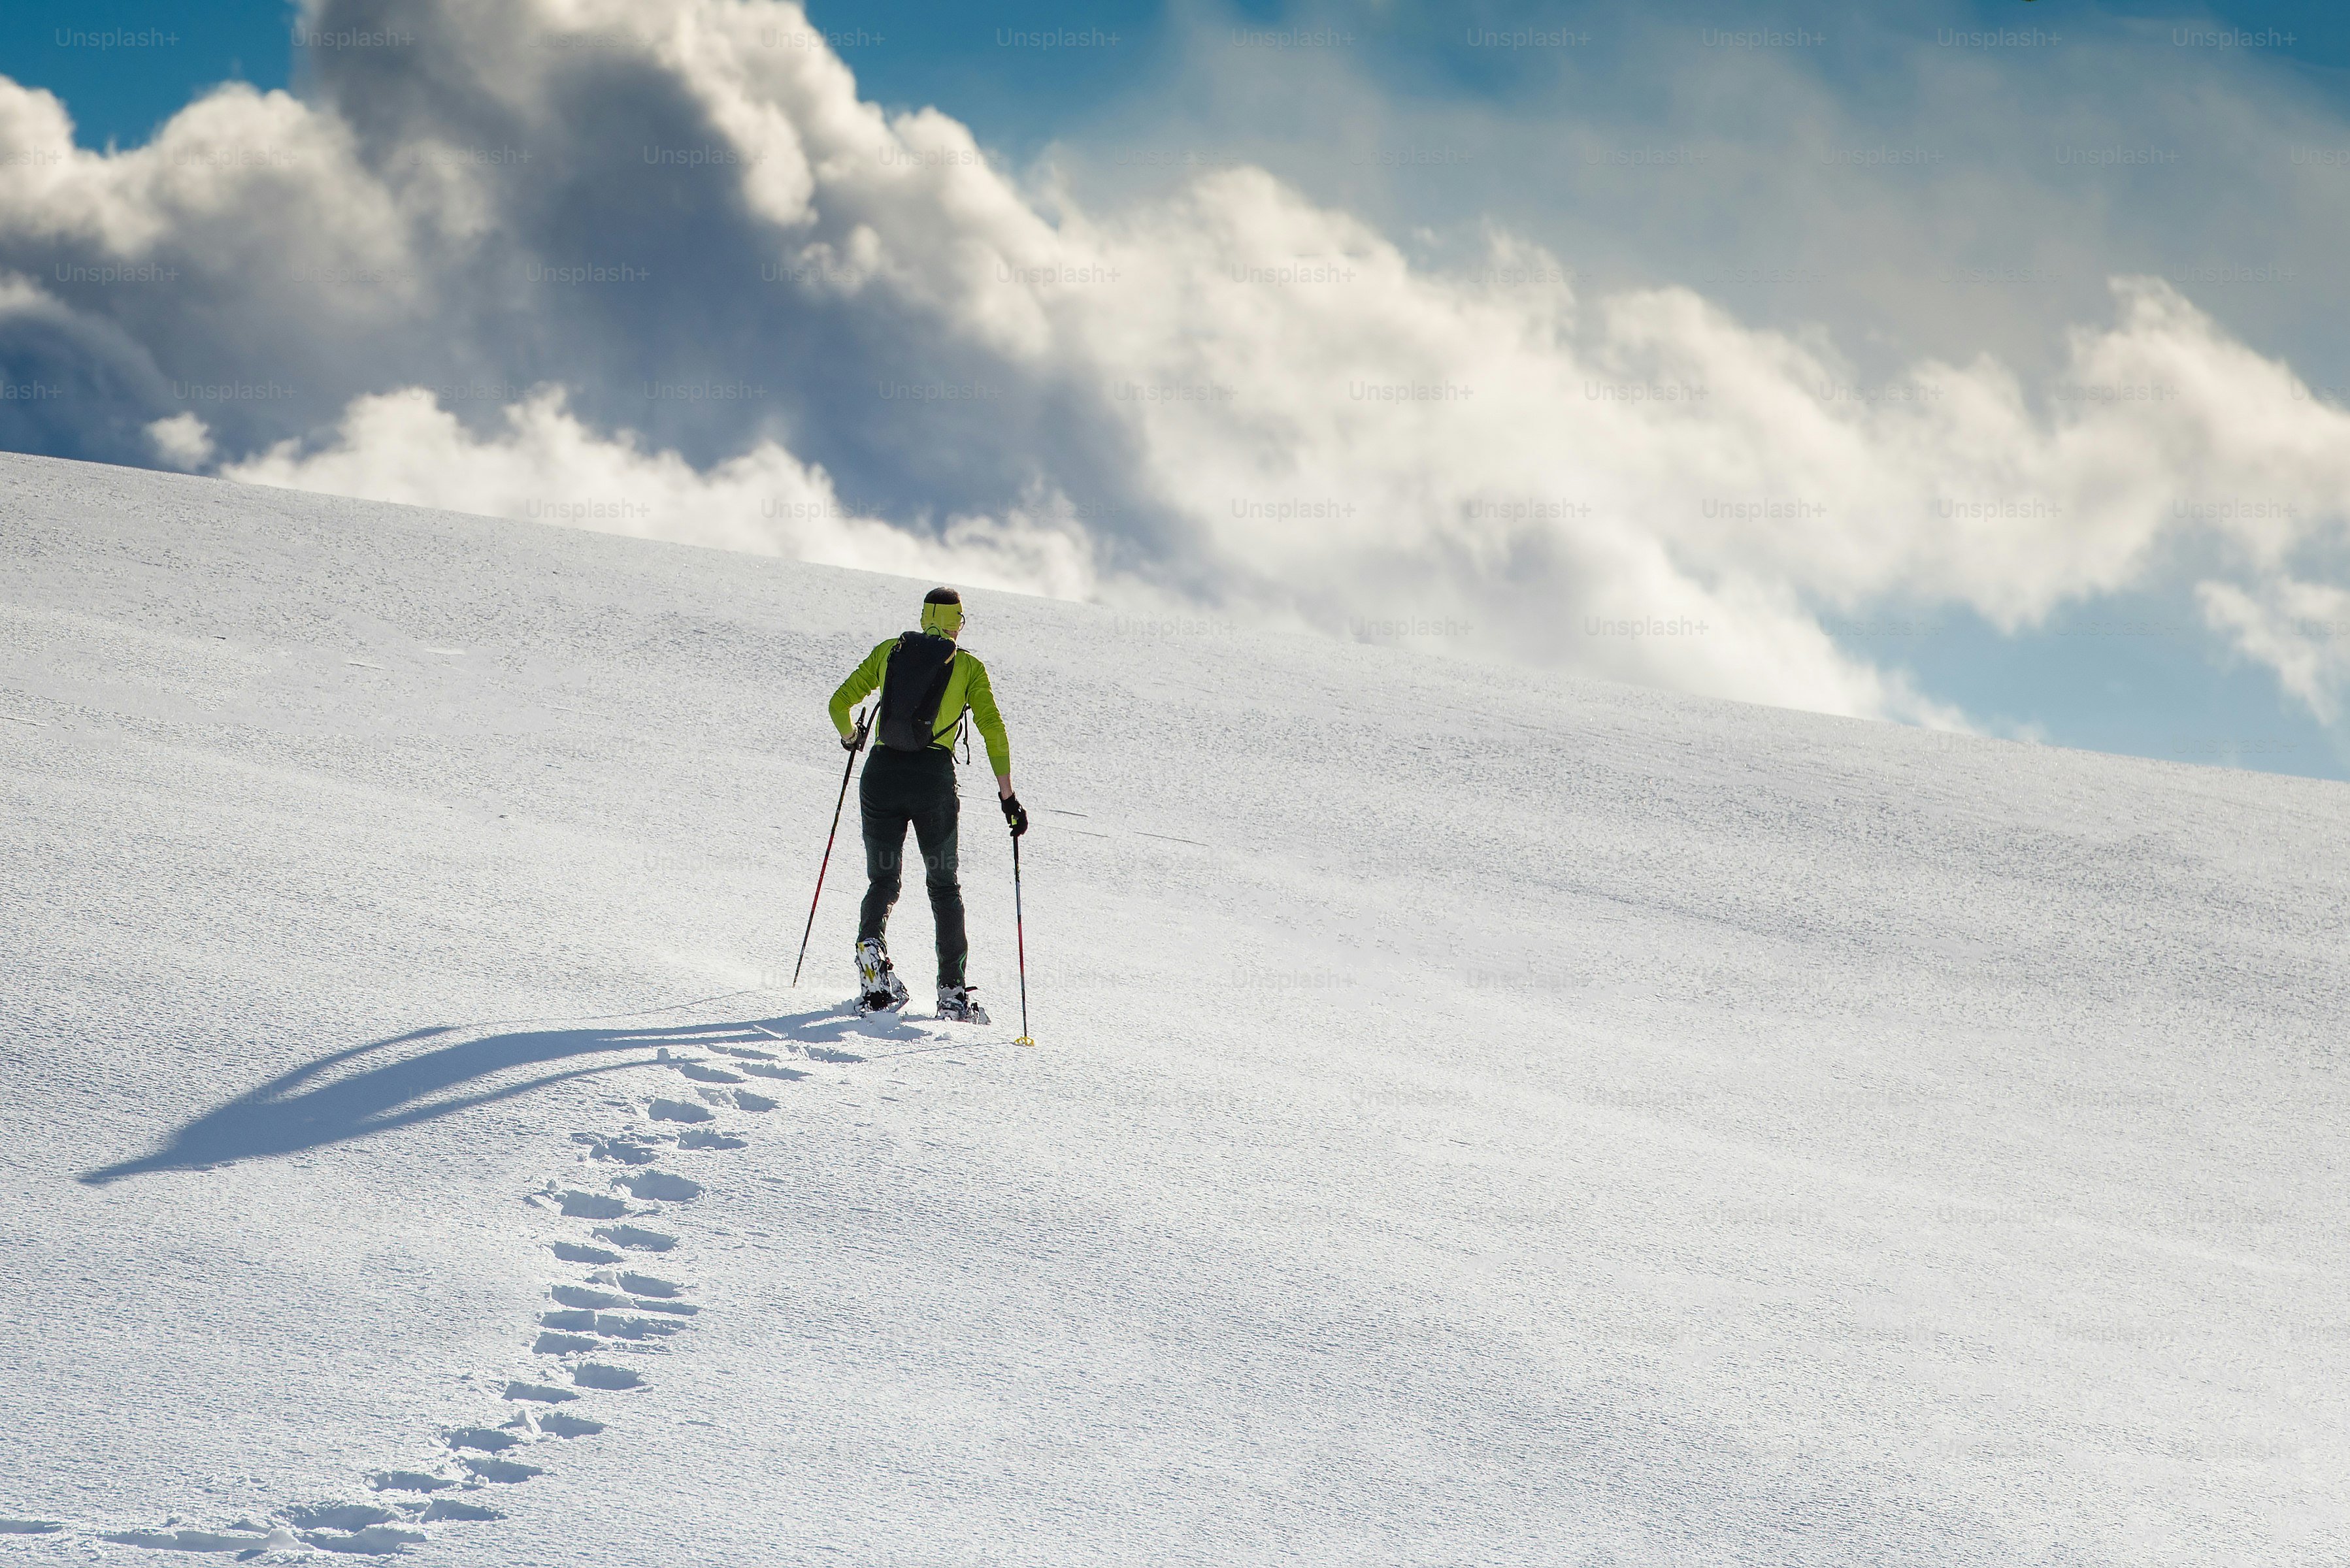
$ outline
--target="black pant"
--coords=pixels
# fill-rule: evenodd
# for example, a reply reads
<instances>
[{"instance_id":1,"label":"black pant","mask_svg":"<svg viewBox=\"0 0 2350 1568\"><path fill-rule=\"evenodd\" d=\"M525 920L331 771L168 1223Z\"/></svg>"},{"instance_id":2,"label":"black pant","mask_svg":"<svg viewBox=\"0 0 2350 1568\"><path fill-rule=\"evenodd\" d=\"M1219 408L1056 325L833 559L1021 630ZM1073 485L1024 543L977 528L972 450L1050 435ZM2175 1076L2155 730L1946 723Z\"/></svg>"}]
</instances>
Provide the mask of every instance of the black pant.
<instances>
[{"instance_id":1,"label":"black pant","mask_svg":"<svg viewBox=\"0 0 2350 1568\"><path fill-rule=\"evenodd\" d=\"M883 939L889 912L900 893L905 830L911 825L924 862L926 885L934 918L940 984L962 984L967 951L964 909L957 875L958 794L951 753L935 747L915 754L877 746L868 758L859 782L860 808L869 883L860 909L858 940Z\"/></svg>"}]
</instances>

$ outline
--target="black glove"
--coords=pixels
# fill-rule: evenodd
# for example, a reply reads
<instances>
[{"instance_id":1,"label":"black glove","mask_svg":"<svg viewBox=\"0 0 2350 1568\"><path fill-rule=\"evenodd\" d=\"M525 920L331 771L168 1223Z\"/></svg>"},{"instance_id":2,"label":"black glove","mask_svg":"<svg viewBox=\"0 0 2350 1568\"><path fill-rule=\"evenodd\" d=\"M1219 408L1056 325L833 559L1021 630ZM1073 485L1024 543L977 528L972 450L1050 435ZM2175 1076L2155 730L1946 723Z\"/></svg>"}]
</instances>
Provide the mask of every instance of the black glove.
<instances>
[{"instance_id":1,"label":"black glove","mask_svg":"<svg viewBox=\"0 0 2350 1568\"><path fill-rule=\"evenodd\" d=\"M1015 795L1002 797L1000 804L1013 836L1016 838L1024 835L1029 826L1027 815Z\"/></svg>"}]
</instances>

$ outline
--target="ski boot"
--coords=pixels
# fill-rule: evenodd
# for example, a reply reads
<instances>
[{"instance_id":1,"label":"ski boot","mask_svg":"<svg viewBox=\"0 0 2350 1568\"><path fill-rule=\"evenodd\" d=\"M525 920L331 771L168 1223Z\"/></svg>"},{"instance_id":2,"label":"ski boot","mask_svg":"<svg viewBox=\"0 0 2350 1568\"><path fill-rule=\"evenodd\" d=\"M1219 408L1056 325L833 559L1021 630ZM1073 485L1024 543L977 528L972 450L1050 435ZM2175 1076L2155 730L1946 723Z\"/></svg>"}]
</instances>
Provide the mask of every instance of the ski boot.
<instances>
[{"instance_id":1,"label":"ski boot","mask_svg":"<svg viewBox=\"0 0 2350 1568\"><path fill-rule=\"evenodd\" d=\"M866 938L857 944L857 961L860 983L858 1011L860 1015L899 1009L909 1001L909 993L897 974L879 940Z\"/></svg>"},{"instance_id":2,"label":"ski boot","mask_svg":"<svg viewBox=\"0 0 2350 1568\"><path fill-rule=\"evenodd\" d=\"M972 988L965 985L942 982L938 987L938 1014L939 1019L985 1024L989 1023L988 1015L972 996Z\"/></svg>"}]
</instances>

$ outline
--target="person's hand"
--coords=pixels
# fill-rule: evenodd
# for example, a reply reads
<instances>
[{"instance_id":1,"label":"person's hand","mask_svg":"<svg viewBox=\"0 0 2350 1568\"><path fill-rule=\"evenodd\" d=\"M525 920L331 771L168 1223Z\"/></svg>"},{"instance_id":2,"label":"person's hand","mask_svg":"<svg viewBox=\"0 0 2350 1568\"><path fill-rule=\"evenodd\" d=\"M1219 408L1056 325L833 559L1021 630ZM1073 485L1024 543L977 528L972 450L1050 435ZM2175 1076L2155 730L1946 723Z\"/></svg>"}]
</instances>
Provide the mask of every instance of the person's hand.
<instances>
[{"instance_id":1,"label":"person's hand","mask_svg":"<svg viewBox=\"0 0 2350 1568\"><path fill-rule=\"evenodd\" d=\"M840 737L840 744L844 750L853 753L859 748L862 739L861 732Z\"/></svg>"},{"instance_id":2,"label":"person's hand","mask_svg":"<svg viewBox=\"0 0 2350 1568\"><path fill-rule=\"evenodd\" d=\"M1005 795L1001 800L1000 804L1013 836L1016 838L1024 835L1029 826L1027 815L1015 795Z\"/></svg>"}]
</instances>

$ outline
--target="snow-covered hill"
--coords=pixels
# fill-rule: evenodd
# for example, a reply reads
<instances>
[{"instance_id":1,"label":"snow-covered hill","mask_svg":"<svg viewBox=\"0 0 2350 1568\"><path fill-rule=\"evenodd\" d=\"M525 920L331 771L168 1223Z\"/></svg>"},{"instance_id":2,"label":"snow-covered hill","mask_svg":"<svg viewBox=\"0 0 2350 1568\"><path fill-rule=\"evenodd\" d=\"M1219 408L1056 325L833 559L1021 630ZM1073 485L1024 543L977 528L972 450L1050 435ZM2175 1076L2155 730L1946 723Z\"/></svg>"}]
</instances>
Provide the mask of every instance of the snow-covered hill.
<instances>
[{"instance_id":1,"label":"snow-covered hill","mask_svg":"<svg viewBox=\"0 0 2350 1568\"><path fill-rule=\"evenodd\" d=\"M1036 829L1024 848L1035 1051L1016 1048L1010 862L979 768L967 774L965 877L989 1028L842 1017L858 867L851 813L801 989L785 984L840 767L822 699L928 585L521 524L11 456L0 460L0 1050L10 1159L0 1203L0 1559L182 1562L193 1551L399 1550L452 1563L2313 1563L2350 1555L2342 1042L2345 792L2338 785L1950 737L982 593L966 639L991 662ZM895 922L918 979L930 926L918 893Z\"/></svg>"}]
</instances>

